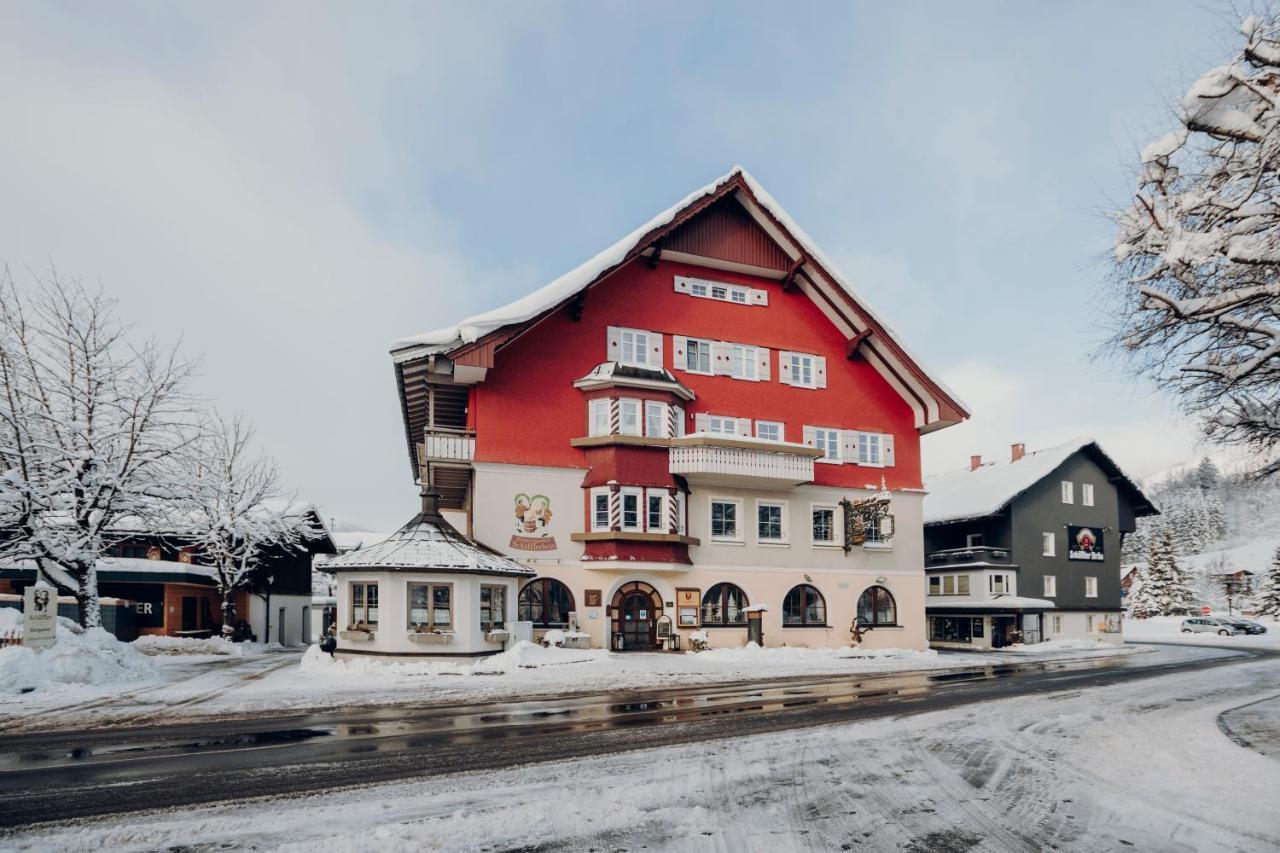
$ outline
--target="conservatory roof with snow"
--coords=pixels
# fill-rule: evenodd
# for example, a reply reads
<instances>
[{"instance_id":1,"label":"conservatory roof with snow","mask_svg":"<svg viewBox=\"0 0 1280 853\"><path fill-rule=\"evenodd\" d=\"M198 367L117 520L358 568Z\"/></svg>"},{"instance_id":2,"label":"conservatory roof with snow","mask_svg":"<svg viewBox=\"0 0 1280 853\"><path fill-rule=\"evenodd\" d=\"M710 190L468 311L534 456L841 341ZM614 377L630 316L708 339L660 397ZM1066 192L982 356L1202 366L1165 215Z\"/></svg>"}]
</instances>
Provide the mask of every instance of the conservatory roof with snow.
<instances>
[{"instance_id":1,"label":"conservatory roof with snow","mask_svg":"<svg viewBox=\"0 0 1280 853\"><path fill-rule=\"evenodd\" d=\"M974 470L964 468L925 478L924 486L927 493L922 511L925 525L946 523L986 517L1000 513L1016 498L1056 470L1078 452L1084 452L1107 473L1120 489L1129 493L1137 516L1159 514L1157 510L1139 488L1091 438L1075 438L1057 446L1029 453L1016 461L1007 460L984 464Z\"/></svg>"},{"instance_id":2,"label":"conservatory roof with snow","mask_svg":"<svg viewBox=\"0 0 1280 853\"><path fill-rule=\"evenodd\" d=\"M346 553L326 562L323 567L324 571L332 573L363 571L401 571L476 574L495 576L532 577L536 574L532 569L498 554L461 534L439 513L437 493L424 490L422 511L387 539L367 547Z\"/></svg>"}]
</instances>

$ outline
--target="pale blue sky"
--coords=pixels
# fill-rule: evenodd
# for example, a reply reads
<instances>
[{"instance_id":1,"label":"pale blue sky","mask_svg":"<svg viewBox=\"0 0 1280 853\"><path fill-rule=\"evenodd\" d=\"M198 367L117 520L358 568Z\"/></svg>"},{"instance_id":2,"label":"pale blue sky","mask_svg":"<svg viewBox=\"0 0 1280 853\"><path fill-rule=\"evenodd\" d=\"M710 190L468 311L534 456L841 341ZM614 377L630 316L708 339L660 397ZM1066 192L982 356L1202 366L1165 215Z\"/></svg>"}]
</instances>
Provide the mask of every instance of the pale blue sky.
<instances>
[{"instance_id":1,"label":"pale blue sky","mask_svg":"<svg viewBox=\"0 0 1280 853\"><path fill-rule=\"evenodd\" d=\"M1233 45L1229 13L1198 3L638 3L118 4L9 2L0 10L0 257L19 267L56 261L62 272L102 283L142 331L183 339L204 360L199 389L225 409L246 411L298 493L346 521L387 529L411 515L415 503L386 344L393 338L440 326L523 294L577 264L688 192L741 162L787 207L918 353L976 408L973 422L925 438L926 469L953 468L974 452L1001 455L1015 439L1039 447L1081 433L1097 436L1135 476L1149 476L1192 453L1190 427L1174 423L1167 403L1089 357L1106 332L1102 257L1111 241L1103 210L1128 194L1134 152L1169 124L1169 104Z\"/></svg>"}]
</instances>

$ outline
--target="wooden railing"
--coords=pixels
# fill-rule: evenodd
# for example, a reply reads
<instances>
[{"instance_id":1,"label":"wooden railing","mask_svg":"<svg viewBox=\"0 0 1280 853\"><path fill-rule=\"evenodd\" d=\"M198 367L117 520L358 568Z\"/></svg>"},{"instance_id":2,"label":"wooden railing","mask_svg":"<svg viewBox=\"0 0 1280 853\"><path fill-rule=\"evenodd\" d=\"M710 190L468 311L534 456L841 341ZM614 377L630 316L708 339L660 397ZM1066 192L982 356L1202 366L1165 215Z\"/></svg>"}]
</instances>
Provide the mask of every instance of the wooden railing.
<instances>
[{"instance_id":1,"label":"wooden railing","mask_svg":"<svg viewBox=\"0 0 1280 853\"><path fill-rule=\"evenodd\" d=\"M791 482L799 483L811 481L814 476L814 459L809 456L736 447L706 446L672 446L669 452L670 472L684 475L704 475Z\"/></svg>"},{"instance_id":2,"label":"wooden railing","mask_svg":"<svg viewBox=\"0 0 1280 853\"><path fill-rule=\"evenodd\" d=\"M429 430L424 433L424 441L421 447L421 456L425 461L468 462L473 461L475 452L475 433L471 431L451 431Z\"/></svg>"}]
</instances>

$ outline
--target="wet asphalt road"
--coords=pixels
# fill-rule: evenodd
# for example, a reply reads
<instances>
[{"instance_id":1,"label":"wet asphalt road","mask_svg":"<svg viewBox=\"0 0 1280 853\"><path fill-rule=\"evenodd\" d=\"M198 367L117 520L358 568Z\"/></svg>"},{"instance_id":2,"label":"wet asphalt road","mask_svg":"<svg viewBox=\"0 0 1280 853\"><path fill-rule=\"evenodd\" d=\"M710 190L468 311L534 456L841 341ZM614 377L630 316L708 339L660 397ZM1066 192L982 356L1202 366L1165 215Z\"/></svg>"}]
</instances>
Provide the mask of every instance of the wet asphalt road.
<instances>
[{"instance_id":1,"label":"wet asphalt road","mask_svg":"<svg viewBox=\"0 0 1280 853\"><path fill-rule=\"evenodd\" d=\"M943 671L876 675L810 677L754 683L587 695L558 699L416 709L402 707L97 731L0 736L0 827L264 796L279 796L462 771L490 769L627 750L940 710L978 702L1038 693L1096 687L1129 680L1249 661L1275 652L1151 644L1151 652L1118 658L1043 662L1011 660L1008 664Z\"/></svg>"}]
</instances>

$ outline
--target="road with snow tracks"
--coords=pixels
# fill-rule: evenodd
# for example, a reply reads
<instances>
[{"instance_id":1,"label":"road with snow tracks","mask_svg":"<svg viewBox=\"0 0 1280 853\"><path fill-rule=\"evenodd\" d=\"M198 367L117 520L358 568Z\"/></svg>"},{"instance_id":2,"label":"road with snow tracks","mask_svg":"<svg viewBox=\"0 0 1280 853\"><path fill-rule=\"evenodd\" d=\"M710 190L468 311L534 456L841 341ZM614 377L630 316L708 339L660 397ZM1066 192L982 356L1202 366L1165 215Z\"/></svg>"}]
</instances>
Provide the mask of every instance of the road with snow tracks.
<instances>
[{"instance_id":1,"label":"road with snow tracks","mask_svg":"<svg viewBox=\"0 0 1280 853\"><path fill-rule=\"evenodd\" d=\"M1123 657L1011 663L935 672L813 677L516 702L415 709L402 707L105 730L0 736L0 827L18 827L42 822L341 788L455 772L491 769L766 732L936 711L985 701L1067 690L1080 690L1156 676L1238 664L1278 654L1267 650L1150 644L1147 652Z\"/></svg>"}]
</instances>

